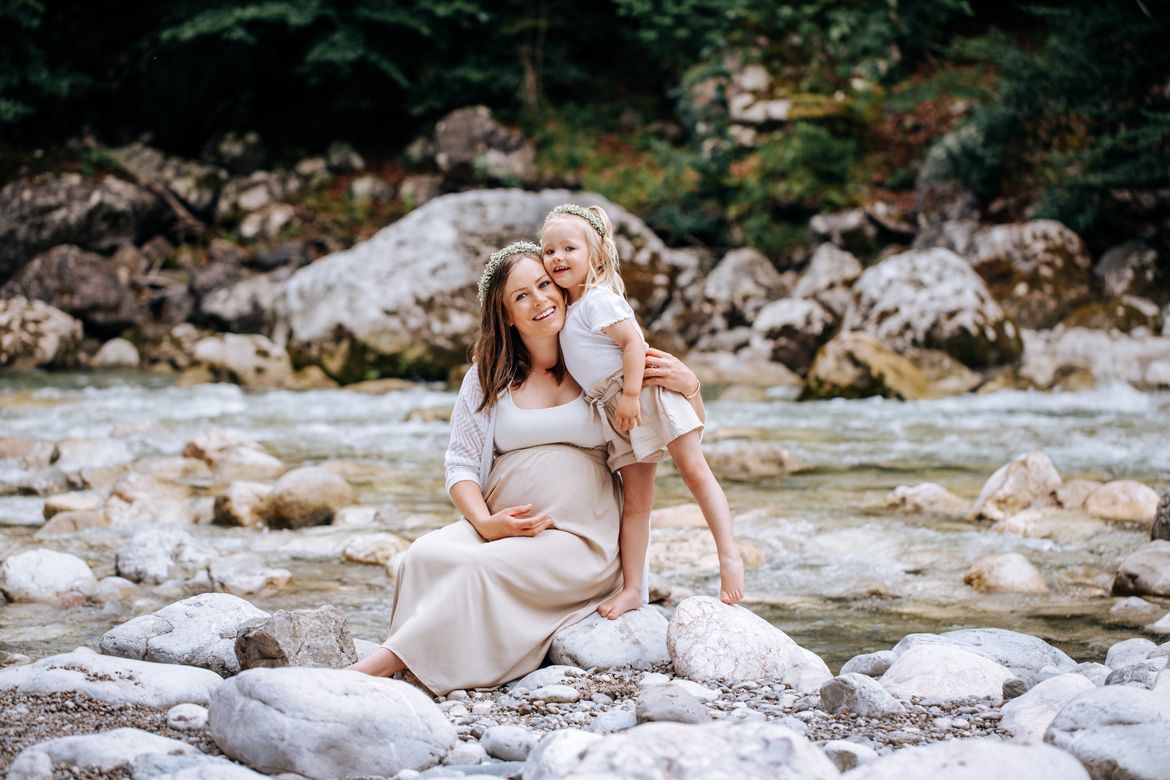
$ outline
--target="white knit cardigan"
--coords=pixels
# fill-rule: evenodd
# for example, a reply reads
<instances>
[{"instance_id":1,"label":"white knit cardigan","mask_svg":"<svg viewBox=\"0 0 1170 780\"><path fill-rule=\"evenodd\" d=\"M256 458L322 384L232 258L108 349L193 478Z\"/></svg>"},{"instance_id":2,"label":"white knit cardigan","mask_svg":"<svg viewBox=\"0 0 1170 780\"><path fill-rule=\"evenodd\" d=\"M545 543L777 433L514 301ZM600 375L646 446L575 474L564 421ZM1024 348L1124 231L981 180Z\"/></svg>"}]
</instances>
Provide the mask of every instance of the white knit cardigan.
<instances>
[{"instance_id":1,"label":"white knit cardigan","mask_svg":"<svg viewBox=\"0 0 1170 780\"><path fill-rule=\"evenodd\" d=\"M444 461L446 478L445 487L448 494L455 483L466 480L473 481L482 488L486 483L492 465L494 450L495 405L488 411L475 411L483 399L483 390L478 377L477 366L473 364L465 375L452 413L450 439Z\"/></svg>"}]
</instances>

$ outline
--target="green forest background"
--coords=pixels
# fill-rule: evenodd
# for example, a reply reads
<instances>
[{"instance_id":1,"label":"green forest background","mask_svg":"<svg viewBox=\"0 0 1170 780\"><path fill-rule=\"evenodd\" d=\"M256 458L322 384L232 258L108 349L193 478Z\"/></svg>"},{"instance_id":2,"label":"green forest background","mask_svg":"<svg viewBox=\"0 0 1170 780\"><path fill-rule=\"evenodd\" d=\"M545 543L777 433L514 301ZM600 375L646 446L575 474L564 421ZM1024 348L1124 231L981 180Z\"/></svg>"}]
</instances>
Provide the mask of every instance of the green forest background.
<instances>
[{"instance_id":1,"label":"green forest background","mask_svg":"<svg viewBox=\"0 0 1170 780\"><path fill-rule=\"evenodd\" d=\"M943 167L978 198L987 219L995 221L1048 216L1063 220L1097 249L1132 238L1170 246L1170 2L1166 0L1083 0L1027 3L968 0L673 0L523 1L439 0L173 0L166 2L7 0L0 4L0 176L5 181L47 169L101 170L102 156L77 140L87 134L110 146L143 138L167 152L195 157L209 142L227 132L259 131L274 161L289 163L338 139L350 140L389 179L410 171L406 146L453 108L481 103L536 141L541 184L581 186L600 192L645 218L669 243L756 246L777 259L803 238L810 214L881 199L912 209L916 176L929 149L945 137ZM749 148L729 141L726 117L695 103L693 86L748 62L762 64L795 107L791 120ZM384 222L387 213L355 214L354 221Z\"/></svg>"}]
</instances>

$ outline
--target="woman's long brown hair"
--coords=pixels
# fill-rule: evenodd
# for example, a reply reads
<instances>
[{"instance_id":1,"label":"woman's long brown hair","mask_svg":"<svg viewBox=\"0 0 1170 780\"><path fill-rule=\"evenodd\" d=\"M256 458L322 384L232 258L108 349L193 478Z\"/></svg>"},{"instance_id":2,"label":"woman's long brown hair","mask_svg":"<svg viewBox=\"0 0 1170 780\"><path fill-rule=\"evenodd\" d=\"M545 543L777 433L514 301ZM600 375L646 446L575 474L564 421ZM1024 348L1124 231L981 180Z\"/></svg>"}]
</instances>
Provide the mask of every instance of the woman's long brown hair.
<instances>
[{"instance_id":1,"label":"woman's long brown hair","mask_svg":"<svg viewBox=\"0 0 1170 780\"><path fill-rule=\"evenodd\" d=\"M532 369L532 359L517 331L506 322L505 288L507 280L518 261L527 257L542 265L541 256L528 252L512 254L503 261L491 278L481 311L481 322L473 343L472 358L477 364L478 375L483 392L483 398L476 412L490 410L504 391L518 387L527 379ZM558 361L551 371L559 385L564 379L565 373L564 362L558 346Z\"/></svg>"}]
</instances>

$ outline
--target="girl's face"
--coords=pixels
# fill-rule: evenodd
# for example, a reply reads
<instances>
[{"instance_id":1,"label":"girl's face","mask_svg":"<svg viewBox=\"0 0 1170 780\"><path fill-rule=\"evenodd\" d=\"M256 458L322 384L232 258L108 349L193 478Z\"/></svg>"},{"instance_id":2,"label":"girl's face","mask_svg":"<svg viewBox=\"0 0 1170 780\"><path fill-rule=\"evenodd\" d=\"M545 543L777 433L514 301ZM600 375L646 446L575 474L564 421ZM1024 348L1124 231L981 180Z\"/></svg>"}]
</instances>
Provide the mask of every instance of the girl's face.
<instances>
[{"instance_id":1,"label":"girl's face","mask_svg":"<svg viewBox=\"0 0 1170 780\"><path fill-rule=\"evenodd\" d=\"M590 229L582 219L571 217L560 217L548 223L542 233L541 242L544 266L551 278L569 292L570 301L574 300L581 294L588 275L589 265L589 250L585 230Z\"/></svg>"},{"instance_id":2,"label":"girl's face","mask_svg":"<svg viewBox=\"0 0 1170 780\"><path fill-rule=\"evenodd\" d=\"M549 276L542 264L529 256L518 260L504 282L503 295L506 323L515 327L521 336L556 336L564 325L565 317L565 302L561 291Z\"/></svg>"}]
</instances>

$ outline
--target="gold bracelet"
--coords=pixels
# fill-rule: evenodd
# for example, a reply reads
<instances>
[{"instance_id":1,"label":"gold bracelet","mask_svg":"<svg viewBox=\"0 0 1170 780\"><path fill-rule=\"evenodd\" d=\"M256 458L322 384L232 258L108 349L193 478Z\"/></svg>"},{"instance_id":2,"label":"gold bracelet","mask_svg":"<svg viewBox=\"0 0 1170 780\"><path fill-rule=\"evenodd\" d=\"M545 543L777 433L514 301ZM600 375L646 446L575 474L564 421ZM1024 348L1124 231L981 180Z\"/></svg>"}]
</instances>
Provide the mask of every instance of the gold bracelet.
<instances>
[{"instance_id":1,"label":"gold bracelet","mask_svg":"<svg viewBox=\"0 0 1170 780\"><path fill-rule=\"evenodd\" d=\"M684 399L689 401L694 399L700 392L701 388L701 382L697 380L696 388L689 394L683 395Z\"/></svg>"}]
</instances>

